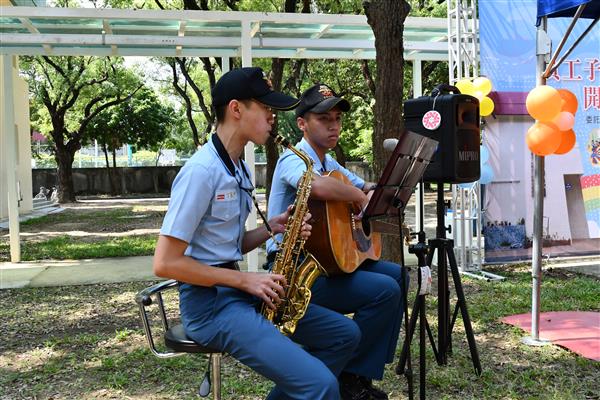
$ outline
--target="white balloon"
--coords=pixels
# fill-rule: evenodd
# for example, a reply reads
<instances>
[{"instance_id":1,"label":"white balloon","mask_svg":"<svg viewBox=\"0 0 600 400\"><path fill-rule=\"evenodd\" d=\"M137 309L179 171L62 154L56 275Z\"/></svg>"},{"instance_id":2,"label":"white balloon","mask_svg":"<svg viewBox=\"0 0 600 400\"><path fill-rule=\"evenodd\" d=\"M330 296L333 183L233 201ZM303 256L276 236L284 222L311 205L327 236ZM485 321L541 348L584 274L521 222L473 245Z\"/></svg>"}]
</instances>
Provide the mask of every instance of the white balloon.
<instances>
[{"instance_id":1,"label":"white balloon","mask_svg":"<svg viewBox=\"0 0 600 400\"><path fill-rule=\"evenodd\" d=\"M573 128L575 123L575 119L572 113L565 111L561 111L563 112L558 113L556 117L553 118L552 123L554 123L560 131L567 131Z\"/></svg>"},{"instance_id":2,"label":"white balloon","mask_svg":"<svg viewBox=\"0 0 600 400\"><path fill-rule=\"evenodd\" d=\"M489 184L493 180L494 176L492 168L487 164L485 164L481 169L481 173L479 182L483 185L485 184Z\"/></svg>"},{"instance_id":3,"label":"white balloon","mask_svg":"<svg viewBox=\"0 0 600 400\"><path fill-rule=\"evenodd\" d=\"M481 145L480 148L480 163L482 167L489 159L489 150L485 145Z\"/></svg>"}]
</instances>

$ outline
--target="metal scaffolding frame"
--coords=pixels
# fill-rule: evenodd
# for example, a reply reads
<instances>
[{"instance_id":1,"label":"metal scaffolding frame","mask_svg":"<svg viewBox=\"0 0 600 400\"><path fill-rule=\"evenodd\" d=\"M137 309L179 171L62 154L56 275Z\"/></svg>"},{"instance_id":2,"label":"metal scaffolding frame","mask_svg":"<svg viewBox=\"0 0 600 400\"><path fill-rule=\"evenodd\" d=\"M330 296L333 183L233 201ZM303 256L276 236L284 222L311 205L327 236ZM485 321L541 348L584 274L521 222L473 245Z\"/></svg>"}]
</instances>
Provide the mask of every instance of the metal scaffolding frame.
<instances>
[{"instance_id":1,"label":"metal scaffolding frame","mask_svg":"<svg viewBox=\"0 0 600 400\"><path fill-rule=\"evenodd\" d=\"M482 266L484 261L483 254L481 186L478 180L472 184L462 185L452 185L452 234L454 239L456 258L460 272L474 277L486 279L503 279L500 276L483 271ZM458 81L465 78L469 79L477 76L479 68L479 27L477 15L477 0L448 0L448 45L449 67L449 83L454 84Z\"/></svg>"}]
</instances>

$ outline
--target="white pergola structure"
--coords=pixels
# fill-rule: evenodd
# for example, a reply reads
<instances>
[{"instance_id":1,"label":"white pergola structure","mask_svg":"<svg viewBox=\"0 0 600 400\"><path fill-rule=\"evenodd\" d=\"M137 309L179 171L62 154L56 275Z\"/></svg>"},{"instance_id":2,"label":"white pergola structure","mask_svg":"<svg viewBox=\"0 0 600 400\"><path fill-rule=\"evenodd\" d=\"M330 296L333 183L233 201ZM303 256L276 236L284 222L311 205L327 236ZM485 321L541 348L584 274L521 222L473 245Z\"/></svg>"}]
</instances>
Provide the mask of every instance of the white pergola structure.
<instances>
[{"instance_id":1,"label":"white pergola structure","mask_svg":"<svg viewBox=\"0 0 600 400\"><path fill-rule=\"evenodd\" d=\"M4 62L4 99L11 88L12 75L7 73L9 66L17 63L16 56L22 55L198 57L222 57L223 73L229 69L229 57L240 57L244 66L251 66L253 58L359 59L375 59L374 35L364 15L303 14L251 12L94 9L35 7L0 7L0 54ZM405 59L413 63L413 80L415 96L421 95L421 61L448 61L448 39L446 18L409 18L405 20L404 37ZM19 247L18 205L16 188L18 184L10 167L6 172L11 178L7 178L11 249ZM6 117L1 126L3 136L14 137L14 123ZM254 147L250 143L245 150L245 158L254 174ZM248 269L257 271L258 262L257 252L248 255ZM14 115L15 110L9 102L2 102L6 115ZM254 210L249 220L249 229L256 227L256 214ZM4 157L14 153L12 141L4 150ZM19 251L11 251L11 261L20 262Z\"/></svg>"}]
</instances>

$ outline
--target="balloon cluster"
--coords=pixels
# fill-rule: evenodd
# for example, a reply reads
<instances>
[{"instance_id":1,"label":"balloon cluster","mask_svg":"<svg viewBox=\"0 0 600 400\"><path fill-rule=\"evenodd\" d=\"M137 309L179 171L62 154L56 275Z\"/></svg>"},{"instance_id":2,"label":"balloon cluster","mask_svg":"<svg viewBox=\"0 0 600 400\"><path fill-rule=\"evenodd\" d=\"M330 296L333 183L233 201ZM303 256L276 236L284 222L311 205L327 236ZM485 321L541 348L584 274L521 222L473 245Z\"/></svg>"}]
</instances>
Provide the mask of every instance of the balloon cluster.
<instances>
[{"instance_id":1,"label":"balloon cluster","mask_svg":"<svg viewBox=\"0 0 600 400\"><path fill-rule=\"evenodd\" d=\"M461 79L454 85L459 89L461 93L473 96L479 99L480 105L480 115L483 117L491 115L494 109L494 102L488 95L492 89L492 83L488 78L482 77L477 77L472 80L466 79Z\"/></svg>"},{"instance_id":2,"label":"balloon cluster","mask_svg":"<svg viewBox=\"0 0 600 400\"><path fill-rule=\"evenodd\" d=\"M537 120L529 129L526 136L526 143L531 152L539 156L546 156L552 154L565 154L575 146L576 136L573 130L578 103L576 96L571 92L565 89L556 89L550 86L544 85L535 88L529 92L526 101L526 107L530 116Z\"/></svg>"}]
</instances>

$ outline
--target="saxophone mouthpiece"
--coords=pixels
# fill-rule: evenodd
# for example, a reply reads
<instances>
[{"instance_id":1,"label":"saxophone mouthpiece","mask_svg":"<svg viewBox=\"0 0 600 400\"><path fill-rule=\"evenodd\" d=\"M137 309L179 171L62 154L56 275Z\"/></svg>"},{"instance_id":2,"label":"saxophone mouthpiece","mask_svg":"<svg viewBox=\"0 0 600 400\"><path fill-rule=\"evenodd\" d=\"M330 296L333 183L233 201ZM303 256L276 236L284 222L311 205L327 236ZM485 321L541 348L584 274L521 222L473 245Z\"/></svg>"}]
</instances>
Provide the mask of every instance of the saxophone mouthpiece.
<instances>
[{"instance_id":1,"label":"saxophone mouthpiece","mask_svg":"<svg viewBox=\"0 0 600 400\"><path fill-rule=\"evenodd\" d=\"M288 140L281 136L273 132L269 132L270 135L276 143L288 148L291 146Z\"/></svg>"}]
</instances>

